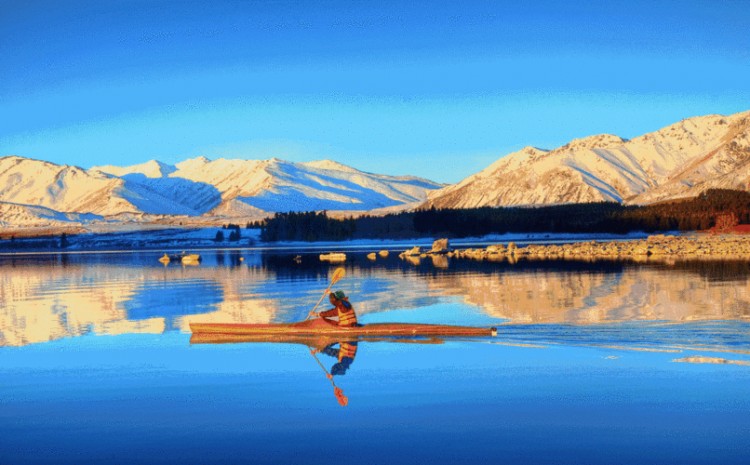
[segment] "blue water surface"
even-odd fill
[[[349,292],[365,323],[391,321],[498,326],[499,336],[440,341],[359,342],[356,357],[345,374],[332,377],[349,401],[346,407],[339,405],[327,373],[338,360],[297,343],[191,344],[186,322],[217,319],[290,321],[303,317],[328,282],[332,268],[315,266],[295,270],[283,256],[255,257],[251,265],[208,257],[198,268],[160,268],[146,255],[109,263],[74,256],[64,264],[40,261],[3,263],[0,368],[0,464],[121,463],[251,463],[256,464],[405,463],[675,464],[746,463],[750,452],[750,330],[745,314],[748,275],[734,264],[706,266],[610,265],[453,264],[447,269],[403,264],[396,258],[372,265],[362,257],[346,265],[346,278],[339,284]],[[158,286],[171,286],[180,292],[158,292]]]

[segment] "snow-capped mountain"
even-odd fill
[[[262,160],[219,159],[213,161],[199,156],[171,166],[152,161],[141,165],[122,168],[94,167],[92,171],[117,175],[126,181],[126,187],[132,192],[137,192],[141,198],[148,199],[151,191],[170,198],[172,203],[194,211],[187,214],[212,214],[244,216],[251,212],[274,212],[324,210],[365,211],[425,200],[428,191],[443,187],[438,183],[414,177],[397,177],[368,173],[328,160],[303,163],[290,162],[278,159]],[[143,212],[158,214],[170,214],[177,213],[152,204],[139,206]],[[140,200],[130,197],[130,201],[137,205]]]
[[[503,157],[484,170],[458,183],[430,193],[424,206],[434,206],[438,208],[466,208],[486,206],[550,205],[555,204],[606,201],[636,204],[645,204],[669,199],[693,197],[710,188],[748,189],[750,178],[750,111],[729,116],[713,115],[687,119],[657,131],[629,140],[612,135],[598,135],[576,140],[550,151],[529,147]]]
[[[57,212],[73,212],[106,215],[116,214],[125,211],[135,211],[135,207],[120,194],[124,189],[124,181],[114,176],[89,171],[75,166],[59,165],[47,162],[14,156],[0,158],[0,202],[48,208]]]
[[[91,214],[63,213],[44,207],[17,204],[5,202],[0,202],[0,227],[5,228],[11,228],[18,225],[23,225],[24,227],[45,228],[50,228],[63,227],[102,219],[102,217]]]
[[[179,215],[184,216],[261,218],[275,212],[321,210],[365,211],[425,201],[428,191],[443,187],[437,183],[414,177],[397,177],[368,173],[328,160],[305,163],[295,163],[277,159],[263,160],[212,160],[202,157],[187,160],[172,166],[154,160],[129,167],[103,166],[87,169],[14,156],[0,157],[0,202],[4,218],[15,218],[14,224],[37,224],[41,221],[73,221],[96,218],[91,216],[66,215],[71,213],[91,215],[102,218],[126,217],[130,220],[141,215]]]
[[[709,188],[750,189],[750,111],[729,116],[714,115],[690,118],[657,131],[629,140],[606,134],[582,138],[550,151],[529,147],[501,158],[484,170],[448,187],[418,177],[397,177],[366,173],[330,160],[297,163],[276,159],[256,160],[192,158],[171,166],[154,160],[129,167],[103,166],[87,169],[15,156],[0,157],[0,226],[50,226],[98,221],[140,222],[157,220],[168,223],[178,217],[206,220],[226,218],[259,219],[275,212],[324,210],[341,215],[356,211],[390,212],[414,207],[463,208],[486,206],[517,206],[609,201],[634,204],[646,204],[670,199],[694,197]]]

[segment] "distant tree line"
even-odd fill
[[[26,238],[19,238],[18,241],[14,235],[6,239],[0,238],[0,250],[45,250],[66,249],[71,245],[68,234],[63,232],[59,237],[51,235],[45,236]]]
[[[338,220],[328,217],[326,211],[320,212],[300,212],[276,213],[273,218],[268,219],[262,227],[260,237],[262,241],[309,241],[332,240],[345,240],[353,237],[356,229],[355,220],[351,218]]]
[[[239,225],[235,224],[226,224],[222,226],[222,229],[231,231],[227,239],[231,242],[238,242],[241,238],[241,230]],[[216,242],[224,242],[225,238],[224,232],[220,230],[216,234],[214,240]]]
[[[694,198],[682,200],[677,200],[640,207],[632,207],[625,209],[618,215],[618,219],[633,229],[639,229],[647,231],[668,230],[679,230],[683,231],[700,230],[706,230],[714,227],[718,223],[750,224],[750,192],[724,189],[711,189]]]
[[[368,238],[406,238],[423,236],[468,237],[492,234],[533,232],[568,233],[626,233],[632,231],[654,232],[676,230],[706,230],[717,225],[724,227],[738,223],[750,225],[750,193],[742,191],[711,189],[695,198],[643,206],[626,206],[609,202],[536,207],[513,207],[461,209],[429,209],[382,216],[363,216],[358,218],[334,219],[327,216],[326,212],[278,213],[261,224],[261,241],[311,241]]]

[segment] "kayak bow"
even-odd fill
[[[193,334],[249,335],[268,336],[272,335],[299,336],[352,337],[354,338],[372,336],[381,337],[425,336],[431,337],[438,336],[463,336],[467,337],[488,336],[496,336],[497,330],[493,327],[489,328],[428,324],[398,323],[376,323],[344,328],[321,319],[317,319],[290,324],[251,324],[229,323],[189,323]]]

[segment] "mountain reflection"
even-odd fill
[[[257,297],[236,280],[226,278],[234,271],[222,268],[168,268],[85,265],[68,263],[64,266],[39,266],[32,264],[0,267],[4,271],[0,277],[0,346],[18,346],[84,334],[161,333],[170,328],[186,329],[192,314],[200,314],[202,321],[269,322],[276,312],[274,301]],[[250,283],[256,275],[252,270],[244,269]]]
[[[207,254],[201,267],[159,266],[156,255],[134,256],[68,255],[0,260],[0,346],[19,346],[88,334],[159,333],[173,329],[188,332],[190,322],[224,322],[263,323],[301,320],[320,296],[333,269],[321,264],[295,265],[291,257],[217,252],[215,258]],[[442,302],[455,302],[481,310],[489,323],[503,318],[516,325],[547,323],[581,325],[642,321],[685,322],[715,320],[750,320],[750,270],[747,263],[675,263],[670,265],[543,263],[453,263],[443,256],[438,260],[422,260],[418,266],[395,259],[374,262],[356,260],[347,264],[347,278],[336,286],[346,290],[360,316],[393,310],[426,309]],[[423,321],[439,323],[440,315],[428,314]]]
[[[443,275],[430,280],[430,288],[440,294],[460,296],[467,303],[477,306],[490,315],[517,323],[548,323],[593,324],[639,320],[674,321],[750,319],[750,286],[748,281],[726,283],[697,278],[694,274],[655,268],[643,267],[639,269],[625,269],[617,273],[536,271],[513,273]]]

